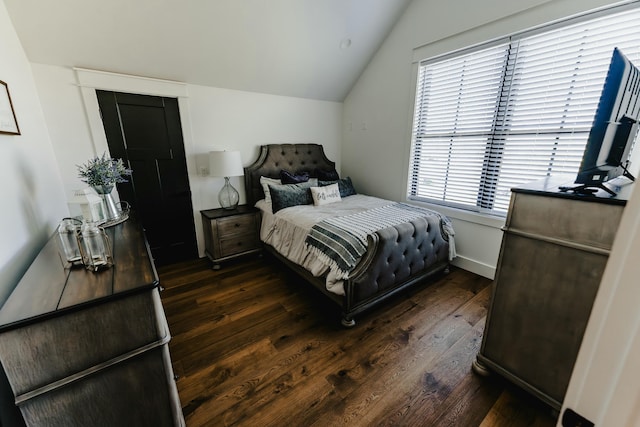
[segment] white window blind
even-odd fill
[[[511,188],[549,175],[577,173],[614,47],[618,47],[633,62],[640,66],[640,8],[627,8],[588,19],[569,21],[545,30],[520,34],[468,52],[438,60],[424,62],[419,65],[409,175],[408,198],[432,202],[504,216],[508,208]]]

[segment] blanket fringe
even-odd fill
[[[321,251],[320,249],[306,243],[305,242],[305,247],[309,252],[317,257],[321,262],[329,267],[336,275],[338,279],[345,280],[349,278],[349,272],[342,270],[335,261]]]

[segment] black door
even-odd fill
[[[134,213],[142,222],[156,264],[161,265],[198,257],[190,189],[177,99],[170,98],[111,92],[98,90],[97,95],[110,153],[113,158],[122,158],[134,172],[128,183],[117,185],[120,198],[130,203]]]

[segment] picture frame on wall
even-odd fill
[[[20,132],[10,95],[7,83],[0,80],[0,134],[20,135]]]

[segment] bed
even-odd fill
[[[335,169],[335,163],[327,158],[320,144],[271,144],[261,146],[258,158],[253,164],[245,168],[245,185],[248,204],[257,206],[262,212],[260,236],[267,250],[341,307],[343,326],[348,327],[355,326],[355,316],[407,288],[434,276],[448,271],[450,261],[455,255],[452,227],[447,218],[435,212],[409,205],[358,194],[348,178],[339,178]],[[300,203],[289,201],[289,193],[310,199]],[[323,201],[325,197],[339,197],[336,203]],[[330,247],[334,240],[339,243],[338,247]],[[349,230],[352,225],[359,233]]]

